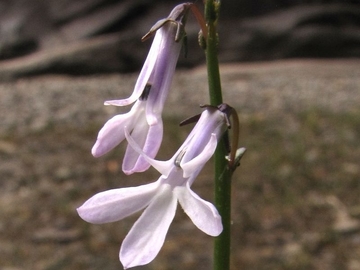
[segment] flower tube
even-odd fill
[[[132,95],[128,99],[106,101],[104,105],[125,106],[135,102],[132,108],[128,113],[115,116],[108,121],[99,132],[97,139],[92,149],[93,156],[98,157],[103,155],[115,147],[125,139],[124,127],[126,126],[136,142],[148,156],[154,158],[158,151],[162,142],[163,130],[163,126],[161,114],[168,94],[181,48],[181,40],[184,32],[183,28],[185,23],[187,13],[190,3],[187,3],[176,6],[167,18],[159,21],[150,31],[145,37],[147,37],[156,31],[153,42],[145,62],[135,85]],[[128,146],[125,153],[122,168],[125,174],[130,174],[147,170],[150,166],[141,155]]]

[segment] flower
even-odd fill
[[[156,182],[136,187],[114,189],[98,193],[85,202],[77,211],[81,218],[88,222],[98,224],[118,221],[136,212],[146,208],[123,241],[120,251],[120,259],[125,269],[149,263],[156,257],[163,244],[170,225],[174,217],[178,201],[186,213],[197,227],[208,235],[217,236],[222,232],[222,224],[220,215],[212,204],[202,199],[192,191],[190,187],[204,165],[214,153],[218,140],[226,128],[226,114],[212,107],[208,107],[202,113],[199,120],[183,144],[171,159],[167,161],[154,160],[146,155],[128,132],[126,132],[126,137],[130,145],[163,175]]]
[[[106,122],[98,134],[97,140],[92,149],[93,156],[98,157],[103,155],[115,147],[125,139],[124,127],[126,126],[134,139],[141,147],[146,154],[153,158],[157,154],[162,140],[163,130],[163,125],[161,115],[163,108],[172,80],[181,47],[180,41],[183,35],[183,30],[189,3],[179,5],[173,9],[168,18],[159,21],[144,38],[146,38],[156,31],[154,39],[146,60],[135,85],[132,95],[128,99],[106,101],[105,105],[125,106],[135,102],[132,108],[128,113],[115,116]],[[128,146],[124,158],[122,168],[125,174],[144,171],[148,169],[150,164],[143,159],[138,153]]]

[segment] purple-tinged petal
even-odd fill
[[[126,127],[125,132],[125,136],[128,142],[129,146],[133,148],[136,152],[150,164],[166,178],[169,174],[170,172],[173,168],[174,162],[173,163],[173,158],[167,161],[159,161],[152,158],[147,155],[130,135],[128,130]]]
[[[155,157],[160,147],[163,135],[163,124],[161,119],[159,119],[158,124],[152,126],[148,126],[145,118],[141,118],[134,128],[131,134],[131,136],[142,149],[145,154],[151,158]],[[125,174],[131,174],[135,172],[142,172],[148,169],[150,166],[149,162],[138,152],[132,148],[132,146],[128,145],[124,157],[122,169]]]
[[[92,153],[94,157],[98,157],[104,155],[115,147],[125,139],[124,129],[126,125],[130,130],[132,130],[142,113],[144,113],[145,104],[142,102],[136,102],[129,112],[124,114],[117,115],[108,120],[99,132],[98,135],[97,140],[92,149]]]
[[[144,145],[149,132],[149,127],[144,117],[140,117],[136,123],[135,124],[131,133],[134,138],[134,139],[139,146],[143,148]],[[131,174],[135,172],[134,168],[140,156],[130,145],[127,145],[127,147],[124,156],[122,167],[123,172],[126,174]],[[146,162],[144,170],[148,169],[150,166],[150,164]],[[124,132],[125,135],[125,128],[127,131],[127,127],[125,127]]]
[[[160,46],[161,43],[164,38],[163,36],[163,32],[157,30],[149,52],[135,85],[134,90],[130,97],[125,99],[105,101],[104,105],[124,106],[128,105],[136,101],[140,97],[143,92],[146,85],[149,81],[151,75],[154,69],[157,59],[157,58],[161,51]]]
[[[223,228],[221,218],[216,208],[210,203],[202,199],[195,193],[191,190],[188,182],[186,186],[178,187],[175,188],[174,191],[178,199],[180,204],[186,213],[190,218],[195,225],[201,230],[207,234],[211,236],[218,236],[222,232]]]
[[[157,188],[159,187],[159,181],[153,183],[136,187],[123,188],[110,190],[98,193],[89,199],[81,206],[77,210],[80,217],[84,220],[91,223],[98,224],[112,222],[120,220],[146,207],[151,201],[157,192]]]
[[[148,112],[146,112],[146,119],[149,126],[157,125],[159,121],[159,119],[158,114],[153,113],[153,106],[149,106],[148,104],[147,108],[150,108],[150,113]]]
[[[181,47],[181,42],[174,42],[176,30],[176,26],[170,23],[168,23],[161,28],[157,32],[165,36],[159,45],[159,50],[161,50],[157,58],[156,66],[152,75],[153,81],[151,82],[151,86],[150,93],[148,99],[148,105],[146,108],[146,116],[149,126],[157,122],[158,116],[163,109],[164,104],[171,85],[177,62],[180,53]]]
[[[218,110],[213,108],[206,108],[202,113],[197,123],[191,132],[188,137],[182,145],[181,148],[186,148],[186,151],[180,163],[184,164],[200,154],[201,154],[208,143],[213,133],[215,133],[217,138],[220,138],[225,130],[226,124],[224,114]]]
[[[158,253],[163,245],[167,232],[176,212],[177,200],[171,190],[170,186],[164,185],[161,191],[159,189],[157,195],[136,222],[124,240],[121,247],[119,257],[125,269],[141,265],[144,265],[152,261]]]
[[[94,145],[91,151],[94,157],[99,157],[105,154],[115,147],[124,140],[125,136],[124,131],[124,126],[130,126],[132,129],[131,120],[131,115],[127,114],[123,114],[121,115],[117,115],[107,121],[98,134],[97,140]]]
[[[161,145],[162,140],[163,136],[163,126],[162,119],[160,118],[157,123],[156,125],[149,126],[149,127],[146,139],[142,149],[145,154],[151,158],[154,158],[158,152]],[[142,155],[140,155],[133,169],[133,171],[139,172],[144,171],[149,168],[149,164],[146,160]]]
[[[212,156],[217,146],[217,141],[216,134],[212,133],[209,141],[204,148],[201,153],[188,162],[182,163],[181,161],[180,165],[183,170],[183,177],[186,178],[190,177],[194,172],[199,171],[204,165]]]

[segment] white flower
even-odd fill
[[[135,102],[130,112],[115,116],[108,121],[99,132],[97,140],[92,149],[93,156],[98,157],[103,155],[112,149],[125,139],[124,127],[126,126],[134,139],[148,156],[154,158],[158,151],[162,140],[163,132],[163,125],[161,115],[166,98],[169,91],[178,58],[181,48],[181,30],[182,30],[189,4],[183,4],[174,8],[169,17],[160,21],[150,30],[150,34],[156,31],[154,39],[148,55],[135,85],[132,95],[128,99],[106,101],[105,105],[125,106]],[[132,148],[128,146],[125,155],[122,170],[127,174],[144,171],[148,169],[150,165],[136,152]]]
[[[202,113],[198,122],[183,144],[171,159],[167,161],[158,161],[148,157],[136,143],[127,131],[126,137],[130,145],[145,159],[163,175],[156,182],[136,187],[122,188],[105,191],[97,194],[85,202],[77,211],[81,218],[88,222],[97,224],[118,221],[136,212],[146,208],[123,241],[120,251],[120,259],[125,269],[132,267],[149,263],[156,257],[163,244],[170,225],[174,217],[178,201],[186,213],[197,227],[208,235],[215,236],[219,235],[222,230],[221,218],[215,207],[210,203],[202,199],[190,189],[191,185],[205,164],[214,153],[217,143],[224,131],[226,126],[225,114],[210,106]]]

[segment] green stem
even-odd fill
[[[226,141],[228,141],[228,134],[226,133],[219,143],[214,156],[215,161],[215,204],[222,218],[223,230],[221,234],[215,238],[214,245],[214,270],[230,270],[230,234],[231,212],[231,179],[232,173],[228,166],[228,161],[224,158],[228,154],[226,146]],[[207,0],[205,8],[205,17],[208,30],[206,42],[206,57],[210,100],[210,104],[216,106],[224,102],[222,100],[221,84],[217,51],[218,37],[217,35],[216,24],[218,13],[219,2],[214,0]]]
[[[222,141],[217,148],[215,155],[215,204],[222,218],[223,230],[219,236],[215,238],[214,243],[214,270],[230,270],[230,241],[231,231],[230,227],[231,219],[231,173],[227,166],[229,164],[225,158],[226,153],[227,154],[225,145]]]
[[[212,14],[216,11],[208,11],[209,7],[207,3],[206,10],[206,18],[208,30],[206,44],[206,57],[208,76],[209,91],[210,97],[210,104],[216,106],[224,102],[222,100],[221,83],[219,69],[219,65],[217,53],[217,48],[218,40],[215,22],[216,20],[213,15],[208,15],[208,13]],[[207,2],[213,2],[212,0]]]

